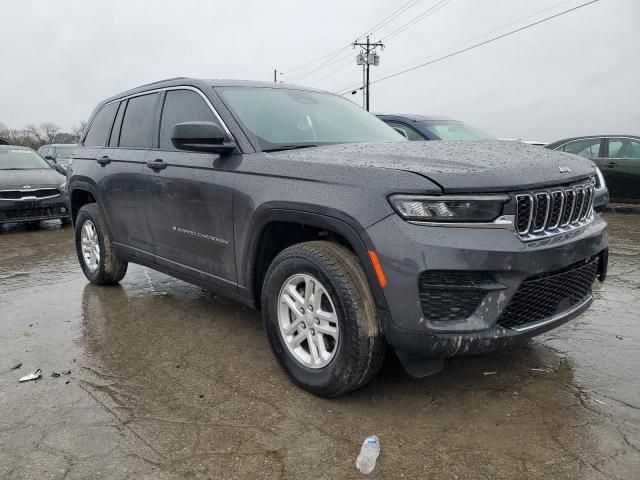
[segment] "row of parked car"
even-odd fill
[[[613,201],[634,203],[640,201],[640,189],[636,183],[640,177],[640,137],[628,135],[572,137],[547,144],[540,142],[526,142],[554,150],[579,155],[590,159],[599,167],[598,182],[606,185],[607,189],[601,188],[594,205],[597,212],[605,208],[610,196]],[[12,174],[10,181],[6,172],[0,180],[0,200],[5,200],[0,206],[0,222],[19,221],[37,222],[42,220],[60,218],[65,224],[69,218],[69,209],[65,207],[49,207],[57,201],[51,202],[52,188],[60,190],[60,203],[66,200],[59,184],[63,181],[62,177],[49,174],[50,183],[44,186],[41,172],[23,172],[19,175]],[[376,114],[379,118],[411,141],[452,141],[495,140],[495,138],[479,129],[460,121],[441,116],[434,116],[390,114]],[[37,152],[58,174],[65,175],[78,144],[50,144],[41,147]],[[10,156],[31,161],[21,164],[25,170],[32,170],[34,159],[33,154],[25,155],[29,150],[22,147],[0,149],[0,169],[18,168],[14,161],[9,160]],[[12,205],[7,204],[9,197],[14,201]],[[34,161],[44,167],[42,162]],[[9,142],[0,140],[0,144]]]
[[[612,201],[635,203],[640,202],[640,163],[640,135],[593,135],[567,138],[546,144],[542,142],[524,142],[529,144],[543,146],[548,149],[582,156],[590,159],[597,165],[606,183]],[[414,141],[437,140],[496,140],[492,136],[460,121],[438,116],[404,115],[378,114],[378,117],[399,131],[408,139]]]

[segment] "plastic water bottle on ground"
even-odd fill
[[[378,458],[380,451],[380,446],[378,437],[374,435],[366,438],[363,443],[360,453],[357,458],[356,462],[356,466],[359,471],[364,474],[368,474],[372,472],[375,467],[377,458]]]

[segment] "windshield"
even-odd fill
[[[426,120],[418,122],[426,129],[441,140],[495,140],[495,138],[490,135],[475,128],[458,121],[452,120]]]
[[[36,151],[26,149],[4,148],[0,148],[0,170],[20,170],[43,169],[49,169],[51,168],[46,161],[35,152]]]
[[[70,157],[72,153],[76,148],[76,146],[70,146],[68,147],[55,147],[56,153],[56,158],[59,159],[65,159],[70,158]]]
[[[380,120],[348,100],[334,95],[309,91],[279,88],[221,87],[216,90],[221,93],[227,106],[234,112],[244,127],[257,137],[260,147],[264,151],[332,144],[363,142],[386,142],[407,141],[404,137]]]

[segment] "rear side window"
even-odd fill
[[[152,145],[153,129],[155,116],[154,114],[159,94],[156,93],[132,98],[128,100],[122,123],[119,145],[121,147],[144,148],[150,148]]]
[[[589,157],[598,157],[600,148],[601,138],[591,138],[589,139],[582,139],[573,141],[566,144],[562,147],[562,151],[582,156]]]
[[[214,114],[207,104],[199,94],[189,90],[169,90],[166,94],[162,115],[160,130],[160,148],[167,150],[175,149],[171,141],[171,136],[174,125],[184,122],[195,121],[205,121],[214,123],[220,126]]]
[[[117,103],[112,103],[103,107],[96,115],[88,131],[83,144],[87,147],[101,147],[105,146],[108,138],[113,121],[117,105]]]

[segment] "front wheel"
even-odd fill
[[[280,364],[298,386],[316,395],[332,397],[357,389],[367,383],[378,371],[384,359],[385,346],[376,311],[366,278],[356,256],[344,246],[332,242],[314,241],[295,245],[284,250],[274,259],[266,275],[262,295],[263,321],[272,350]]]
[[[97,204],[93,203],[84,205],[80,209],[75,224],[75,235],[77,255],[82,269],[89,282],[100,285],[109,285],[119,282],[125,276],[127,269],[127,263],[119,259],[113,250],[110,236]]]

